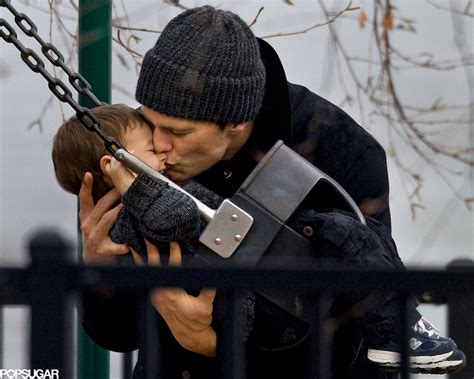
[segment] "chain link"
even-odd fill
[[[89,130],[96,133],[104,142],[105,147],[110,153],[114,154],[119,149],[125,149],[115,139],[105,134],[101,127],[99,122],[93,113],[89,109],[78,104],[73,98],[73,94],[67,85],[58,78],[54,77],[45,69],[45,65],[43,61],[37,53],[31,49],[26,47],[18,40],[16,31],[4,18],[0,18],[0,38],[3,38],[6,42],[14,45],[20,53],[21,58],[25,63],[33,72],[41,74],[47,82],[50,90],[60,101],[69,104],[74,110],[79,121]],[[69,82],[78,93],[87,97],[97,106],[102,105],[99,99],[92,93],[90,85],[83,76],[70,70],[65,64],[64,58],[60,51],[52,44],[44,41],[37,33],[38,29],[34,23],[26,14],[20,13],[12,6],[10,0],[0,0],[0,7],[5,7],[14,15],[15,22],[24,34],[35,39],[41,46],[41,50],[44,56],[55,66],[60,68],[66,73]]]

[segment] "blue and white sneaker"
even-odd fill
[[[457,348],[456,345],[452,339],[440,336],[439,331],[428,321],[423,317],[410,328],[408,346],[410,367],[415,369],[420,365],[429,365],[436,366],[436,362],[441,362],[447,360]],[[391,340],[376,349],[368,349],[368,359],[373,362],[385,367],[399,367],[401,358],[399,351],[399,341],[395,341]]]

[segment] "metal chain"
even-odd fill
[[[67,85],[57,77],[53,77],[46,69],[43,61],[36,52],[29,48],[27,48],[18,40],[16,31],[13,28],[4,18],[0,18],[0,37],[4,39],[7,43],[13,44],[19,51],[22,59],[25,63],[33,72],[41,74],[46,80],[51,91],[60,101],[68,104],[75,110],[78,120],[89,130],[96,133],[104,142],[105,147],[112,155],[119,149],[125,148],[113,138],[104,133],[99,122],[93,113],[87,108],[80,105],[73,99],[71,91]],[[64,58],[60,51],[53,45],[44,41],[37,33],[37,27],[31,19],[26,15],[17,11],[11,4],[11,0],[0,0],[0,7],[6,7],[14,16],[15,22],[22,31],[29,37],[33,37],[41,46],[41,50],[43,54],[53,65],[62,69],[68,77],[69,83],[81,94],[87,97],[97,106],[102,105],[98,98],[92,93],[90,85],[84,77],[78,73],[72,72],[65,64]]]

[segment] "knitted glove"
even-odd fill
[[[125,208],[137,219],[140,231],[146,239],[153,241],[187,240],[199,232],[199,216],[197,206],[191,198],[163,181],[141,174],[137,178],[122,197],[122,202]]]

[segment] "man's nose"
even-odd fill
[[[165,153],[171,151],[173,146],[172,141],[170,134],[163,130],[157,127],[156,127],[153,132],[153,146],[156,153]]]

